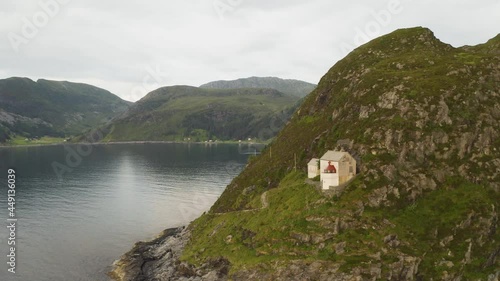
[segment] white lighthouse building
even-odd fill
[[[308,165],[308,178],[313,178],[319,173],[322,189],[328,189],[331,187],[335,187],[347,182],[356,175],[356,161],[348,152],[340,151],[327,151],[319,160],[319,165],[313,163],[317,163],[317,159],[312,159]],[[316,173],[312,170],[316,167]]]

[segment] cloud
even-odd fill
[[[4,78],[14,76],[67,80],[89,83],[109,90],[125,99],[136,100],[141,97],[135,89],[148,79],[148,69],[159,68],[169,76],[161,79],[161,85],[187,84],[198,85],[217,79],[232,79],[250,76],[275,76],[300,79],[316,83],[327,70],[344,55],[341,45],[357,46],[354,39],[356,31],[374,27],[369,24],[394,1],[400,1],[402,12],[392,14],[386,24],[380,24],[373,35],[381,35],[402,27],[423,26],[431,28],[442,41],[457,46],[482,43],[498,34],[500,2],[492,0],[484,0],[479,6],[476,1],[462,0],[455,1],[405,0],[366,0],[353,2],[322,0],[303,1],[295,0],[279,0],[275,1],[253,0],[134,1],[60,0],[29,0],[23,1],[5,0],[0,17],[0,61],[0,73]],[[36,35],[19,45],[18,52],[13,50],[9,34],[21,35],[27,21],[44,24],[36,27]],[[54,3],[60,4],[45,24],[41,13],[49,14],[43,6],[54,7]],[[217,10],[217,5],[225,9]]]

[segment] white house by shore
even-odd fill
[[[313,158],[308,164],[308,177],[313,178],[320,174],[320,178],[322,189],[327,189],[338,186],[352,179],[356,174],[356,161],[348,152],[342,151],[328,151],[319,159]]]

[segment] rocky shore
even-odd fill
[[[156,239],[146,242],[137,242],[134,247],[113,264],[113,268],[109,275],[112,279],[119,281],[168,281],[172,280],[187,281],[208,281],[225,280],[229,269],[229,262],[222,258],[210,261],[197,268],[195,268],[179,260],[183,248],[188,241],[191,233],[187,227],[165,229]]]

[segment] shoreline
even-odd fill
[[[51,143],[41,144],[14,145],[7,145],[1,144],[0,148],[8,148],[31,147],[54,146],[63,145],[108,145],[131,144],[201,144],[210,145],[227,144],[250,145],[266,145],[269,143],[261,142],[242,142],[230,141],[208,142],[194,142],[172,141],[125,141],[121,142],[74,142],[76,143],[68,142]]]
[[[223,258],[218,258],[210,260],[198,267],[196,267],[180,260],[184,248],[191,236],[191,232],[188,226],[179,227],[166,229],[155,238],[149,241],[135,243],[132,249],[125,253],[117,260],[113,262],[108,277],[115,281],[135,281],[158,280],[197,281],[226,281],[230,266],[229,261]]]

